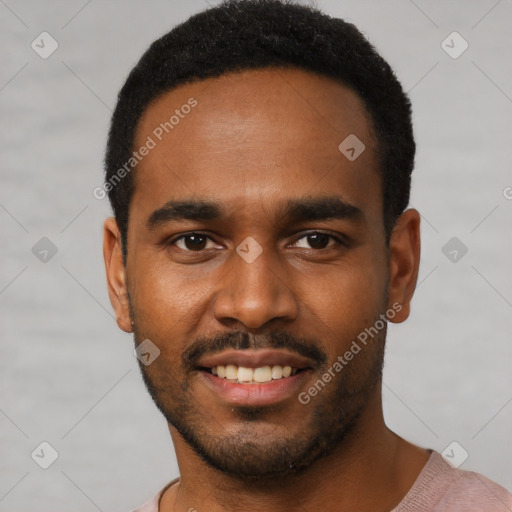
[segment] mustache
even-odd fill
[[[184,351],[181,357],[182,364],[185,369],[189,371],[197,368],[197,361],[204,356],[221,352],[228,349],[241,350],[254,349],[287,349],[316,361],[319,367],[324,366],[327,362],[328,358],[324,351],[319,348],[319,344],[316,340],[303,338],[299,339],[286,332],[274,332],[267,335],[255,335],[242,331],[234,331],[226,333],[220,333],[212,337],[199,337]]]

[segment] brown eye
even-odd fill
[[[294,244],[294,246],[309,249],[313,249],[320,250],[325,249],[334,245],[345,245],[335,237],[326,233],[318,232],[313,232],[304,235],[297,240]],[[334,242],[334,244],[328,241],[332,239]]]
[[[322,249],[327,247],[329,242],[330,236],[322,233],[315,233],[317,234],[313,234],[307,235],[307,238],[308,242],[312,248],[317,249]]]
[[[176,244],[177,247],[183,250],[188,251],[193,251],[197,252],[205,249],[208,241],[209,237],[203,234],[199,233],[192,233],[183,235],[169,243],[171,245]]]

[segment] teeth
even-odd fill
[[[235,380],[241,383],[247,383],[251,382],[260,383],[268,382],[295,375],[299,370],[290,366],[285,366],[283,367],[278,365],[270,366],[266,366],[255,368],[241,367],[231,364],[225,365],[227,366],[219,365],[211,368],[212,374],[221,378],[225,378],[229,380]]]
[[[265,366],[258,368],[254,369],[254,373],[253,380],[260,383],[272,381],[272,370],[270,366]]]
[[[283,377],[283,368],[280,366],[275,365],[275,366],[272,367],[271,374],[272,379],[279,379]]]
[[[238,380],[241,382],[251,382],[253,379],[254,374],[254,370],[251,368],[242,367],[238,367]]]
[[[225,372],[225,378],[228,379],[237,379],[238,377],[238,367],[234,365],[230,364],[229,363],[226,367]]]

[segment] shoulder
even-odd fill
[[[463,505],[474,512],[498,512],[512,511],[512,495],[506,489],[482,475],[475,472],[457,469],[454,469],[452,482],[444,494],[439,501],[439,510],[455,510]]]
[[[161,498],[163,494],[168,488],[174,484],[179,481],[179,477],[173,480],[166,485],[155,495],[139,507],[133,510],[132,512],[159,512],[159,503]]]
[[[429,460],[413,486],[395,510],[397,512],[435,511],[440,512],[454,512],[462,510],[470,510],[474,512],[507,512],[512,511],[512,495],[505,488],[476,472],[454,468],[437,452],[433,451]]]

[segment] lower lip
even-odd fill
[[[297,397],[299,390],[309,375],[310,370],[303,370],[295,375],[258,384],[244,384],[232,382],[224,378],[220,378],[206,371],[199,372],[203,382],[222,399],[231,404],[254,406],[259,406],[268,405],[280,402],[293,397]]]

